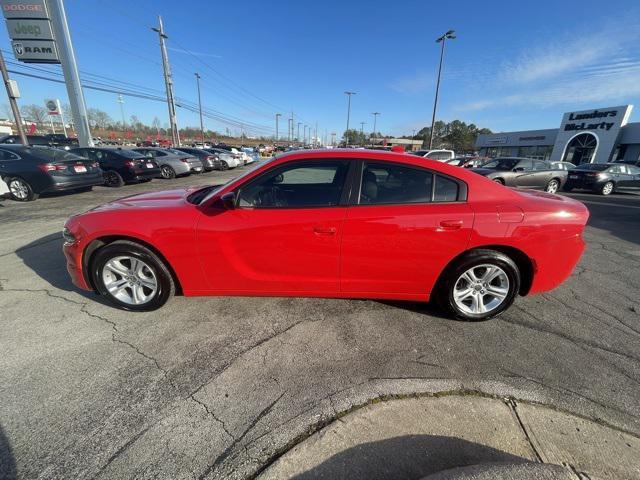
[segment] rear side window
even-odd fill
[[[389,163],[378,163],[368,162],[364,164],[360,188],[359,205],[412,204],[438,202],[454,202],[460,199],[460,186],[458,182],[450,178],[437,174],[425,169]]]
[[[435,175],[434,202],[456,202],[459,198],[459,187],[458,183],[451,179],[439,175]]]
[[[533,163],[534,165],[533,166],[534,170],[548,170],[550,167],[548,163],[543,161],[534,161]]]

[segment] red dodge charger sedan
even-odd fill
[[[428,301],[431,297],[452,316],[469,320],[483,320],[506,310],[518,295],[534,294],[555,288],[570,275],[584,249],[582,233],[589,215],[585,205],[571,199],[540,192],[510,189],[466,169],[409,155],[377,151],[332,149],[294,152],[271,159],[222,186],[173,190],[136,195],[111,202],[69,219],[64,228],[64,251],[74,285],[104,295],[116,306],[137,312],[158,309],[177,291],[187,296],[212,295],[341,297]]]

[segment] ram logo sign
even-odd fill
[[[17,59],[27,63],[59,63],[59,59],[57,49],[54,41],[46,40],[21,40],[12,42],[14,53]]]

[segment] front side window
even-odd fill
[[[242,207],[265,208],[307,208],[336,206],[340,201],[349,165],[348,161],[337,160],[331,161],[297,162],[267,172],[240,189],[238,200],[238,206]]]
[[[538,171],[543,170],[547,170],[550,168],[548,163],[547,162],[539,161],[534,161],[533,163],[534,167],[533,168]]]
[[[524,171],[529,171],[533,169],[532,160],[522,160],[517,164],[516,168],[522,169]]]

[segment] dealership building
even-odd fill
[[[558,161],[567,161],[575,164],[590,163],[604,163],[619,160],[640,160],[640,122],[628,123],[633,105],[620,106],[570,112],[564,114],[559,128],[551,129],[509,132],[479,135],[475,145],[481,156],[496,157],[513,156]]]

